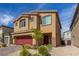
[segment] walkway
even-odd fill
[[[53,47],[51,52],[52,56],[79,56],[79,48],[74,46],[65,46],[63,47],[57,47],[55,48]]]

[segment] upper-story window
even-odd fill
[[[17,23],[15,23],[15,26],[17,26]]]
[[[22,19],[20,22],[20,27],[26,27],[26,19]]]
[[[51,24],[52,19],[51,15],[46,15],[48,16],[44,16],[42,19],[42,23],[43,25],[47,25]]]
[[[30,18],[30,22],[32,22],[34,19],[35,18],[31,16]]]

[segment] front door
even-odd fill
[[[44,44],[49,44],[49,37],[48,36],[44,36]]]

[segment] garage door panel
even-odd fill
[[[19,45],[24,44],[28,44],[32,45],[32,37],[25,37],[27,36],[23,37],[25,36],[16,38],[16,44]]]

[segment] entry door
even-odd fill
[[[49,37],[48,36],[44,36],[44,44],[49,44]]]

